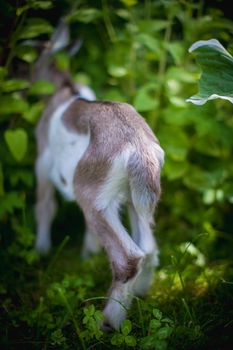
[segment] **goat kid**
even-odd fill
[[[109,298],[104,309],[105,320],[103,324],[104,329],[114,328],[119,329],[122,321],[126,316],[126,311],[130,306],[133,295],[144,295],[150,286],[154,269],[158,263],[158,248],[152,231],[152,227],[155,208],[160,196],[160,173],[164,158],[164,153],[152,131],[143,119],[130,104],[105,101],[95,101],[95,94],[88,88],[75,85],[67,75],[51,66],[49,62],[53,53],[67,45],[68,37],[68,28],[61,22],[51,41],[49,48],[46,48],[37,62],[34,79],[45,78],[56,83],[57,91],[51,98],[38,124],[36,131],[38,154],[36,163],[37,193],[36,213],[37,231],[36,248],[41,253],[47,253],[51,247],[50,229],[56,210],[54,186],[69,200],[76,201],[83,211],[86,223],[86,231],[83,250],[83,256],[98,251],[100,246],[104,248],[110,261],[112,272],[112,283],[108,293]],[[123,204],[127,204],[131,225],[131,235],[128,234],[119,217],[119,210]]]

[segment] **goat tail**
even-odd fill
[[[161,168],[163,164],[164,160],[164,152],[158,143],[153,143],[151,147],[147,148],[145,147],[141,147],[135,150],[130,156],[128,160],[127,166],[129,177],[129,182],[131,194],[131,199],[134,206],[138,212],[144,212],[152,213],[159,199],[161,194],[160,177]]]

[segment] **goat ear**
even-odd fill
[[[52,36],[51,40],[50,41],[50,52],[53,53],[54,53],[68,46],[70,39],[70,34],[68,26],[66,24],[63,19],[61,20],[60,20],[58,25],[55,31]]]
[[[39,54],[39,56],[44,55],[49,56],[63,49],[64,48],[69,46],[70,36],[70,34],[69,29],[65,22],[61,19],[50,40],[44,41],[30,39],[32,40],[26,40],[23,42],[25,45],[29,45],[37,49]],[[81,46],[81,43],[75,42],[75,48],[77,44],[77,48],[73,55],[78,51]]]
[[[69,50],[69,54],[70,56],[74,56],[80,49],[81,48],[83,43],[83,39],[78,39],[70,46]]]

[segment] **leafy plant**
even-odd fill
[[[66,339],[63,335],[61,329],[58,329],[54,331],[51,335],[52,344],[55,345],[64,345],[66,340]]]
[[[190,47],[189,52],[195,52],[197,55],[197,62],[201,67],[203,72],[199,84],[199,93],[186,100],[200,106],[210,100],[217,98],[225,99],[233,103],[233,58],[225,48],[221,45],[219,41],[215,39],[211,39],[206,41],[204,40],[196,42]]]
[[[140,348],[144,350],[150,349],[163,350],[167,349],[168,347],[168,341],[170,337],[174,330],[174,323],[171,319],[167,318],[164,318],[162,312],[158,309],[153,309],[152,313],[153,313],[154,318],[151,319],[149,325],[148,334],[147,336],[142,338],[140,342]]]
[[[130,347],[135,347],[137,343],[136,337],[131,334],[130,334],[132,330],[132,324],[130,320],[124,320],[122,323],[121,327],[120,332],[115,332],[115,333],[111,339],[111,344],[115,346],[124,347],[124,345],[126,345]]]
[[[232,105],[223,99],[212,100],[200,107],[186,101],[188,96],[194,96],[200,72],[188,50],[192,43],[200,42],[191,47],[202,70],[198,98],[209,99],[212,93],[232,99],[232,62],[230,41],[233,33],[233,22],[216,7],[203,6],[203,1],[152,1],[124,0],[116,2],[108,1],[80,1],[62,0],[58,2],[30,0],[15,3],[3,0],[1,5],[0,60],[0,190],[0,323],[0,347],[4,349],[24,348],[95,349],[130,348],[155,349],[173,349],[228,348],[232,343],[232,311],[229,307],[232,303],[232,251],[233,247],[232,232],[233,175],[232,158]],[[55,88],[47,81],[32,84],[30,75],[40,51],[35,44],[49,40],[60,16],[68,23],[73,40],[81,39],[82,45],[77,55],[70,57],[67,52],[61,52],[54,57],[55,63],[62,69],[68,69],[77,83],[91,85],[99,98],[130,102],[141,113],[153,129],[166,153],[162,177],[163,192],[156,216],[156,235],[160,249],[160,264],[148,296],[138,300],[140,307],[132,308],[120,331],[104,335],[99,327],[102,317],[96,306],[84,304],[86,298],[96,299],[105,294],[110,276],[106,258],[103,253],[84,262],[78,257],[84,229],[84,219],[76,206],[62,202],[58,194],[57,199],[61,204],[52,229],[54,248],[50,256],[40,259],[34,249],[35,231],[34,209],[35,195],[34,161],[36,156],[35,127],[45,106],[40,96],[53,94]]]
[[[104,318],[102,313],[100,310],[96,310],[94,305],[92,304],[87,307],[85,307],[83,311],[85,316],[84,317],[82,321],[83,325],[85,326],[86,330],[82,331],[81,336],[85,339],[89,340],[94,338],[95,339],[99,340],[103,335],[103,333],[101,329],[100,328],[101,322]]]

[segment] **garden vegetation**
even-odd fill
[[[7,1],[1,2],[0,43],[0,301],[0,349],[134,349],[151,350],[230,349],[233,341],[233,170],[232,155],[233,145],[232,90],[233,71],[231,63],[233,24],[217,7],[207,7],[203,1],[159,0],[111,0]],[[31,83],[30,74],[39,53],[39,43],[49,39],[61,16],[69,26],[73,41],[80,39],[82,44],[77,54],[71,57],[66,50],[59,52],[53,57],[60,68],[71,72],[73,79],[94,89],[99,99],[130,102],[146,120],[155,132],[166,154],[162,177],[163,194],[156,213],[156,235],[160,249],[160,264],[155,274],[153,284],[146,298],[134,298],[132,307],[119,332],[103,333],[99,325],[103,317],[101,311],[111,274],[104,251],[84,262],[80,257],[85,222],[78,206],[64,202],[58,193],[59,211],[53,226],[53,250],[47,257],[41,258],[34,249],[35,235],[34,205],[35,201],[35,181],[34,166],[36,155],[35,126],[44,108],[43,96],[53,94],[54,87],[48,80]],[[189,49],[194,42],[216,38],[229,53],[229,58],[220,63],[215,51],[211,57],[208,46],[202,53],[206,56],[196,56],[200,48],[189,53]],[[206,98],[205,104],[197,105],[186,101],[198,92],[197,82],[202,74],[195,58],[199,57],[204,79],[213,79],[215,88],[221,90],[208,92],[229,96],[228,100],[218,99],[209,101],[205,81],[201,80],[199,98]],[[221,64],[222,74],[215,75]],[[124,217],[126,227],[128,218]]]

